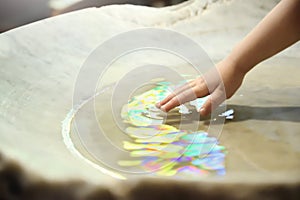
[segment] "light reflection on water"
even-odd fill
[[[123,173],[143,174],[163,176],[170,176],[189,177],[197,175],[201,176],[216,175],[225,175],[225,169],[224,163],[225,159],[225,148],[219,145],[217,139],[208,135],[205,131],[188,130],[166,124],[168,121],[167,116],[160,115],[161,112],[154,108],[154,104],[163,98],[168,94],[168,84],[159,84],[150,90],[132,98],[120,111],[124,126],[120,128],[114,125],[113,116],[110,121],[108,115],[100,114],[97,121],[105,121],[104,125],[100,123],[100,125],[90,124],[91,113],[85,112],[85,106],[99,100],[108,102],[106,98],[102,98],[106,93],[111,91],[110,86],[94,96],[84,101],[77,107],[72,109],[64,121],[62,132],[65,144],[70,151],[78,157],[103,173],[119,179],[124,179],[126,175]],[[86,120],[86,132],[82,133],[76,125],[76,116],[78,120]],[[105,105],[101,104],[103,107],[99,113],[111,112]],[[191,104],[195,106],[204,102],[203,98]],[[99,137],[100,134],[96,131],[98,125],[103,136]],[[176,115],[180,116],[179,112],[182,107],[176,110]],[[187,115],[191,114],[190,110]],[[184,109],[191,108],[189,106]],[[118,132],[122,131],[122,135]]]
[[[130,137],[134,139],[134,143],[124,142],[123,145],[124,149],[130,151],[130,155],[136,159],[127,161],[122,160],[118,163],[123,166],[139,166],[146,171],[153,172],[159,175],[166,176],[172,176],[180,174],[189,175],[208,175],[212,173],[224,176],[225,172],[224,159],[225,161],[224,147],[219,145],[217,139],[213,137],[209,137],[207,133],[203,131],[179,130],[176,127],[165,124],[159,110],[155,108],[155,104],[165,98],[170,93],[169,82],[158,83],[157,86],[139,95],[133,97],[129,100],[128,104],[123,106],[121,115],[125,122],[129,124],[125,131]],[[198,110],[207,98],[201,98],[189,103],[194,106]],[[185,106],[178,106],[179,113],[191,114],[191,111]]]

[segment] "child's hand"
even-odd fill
[[[238,71],[236,66],[230,62],[224,60],[217,65],[216,69],[213,69],[204,75],[192,81],[177,89],[171,94],[163,100],[161,102],[157,103],[157,107],[166,112],[167,112],[177,106],[186,102],[191,101],[197,98],[206,96],[210,94],[210,97],[204,104],[200,110],[200,115],[207,115],[226,99],[231,97],[236,91],[240,86],[242,82],[245,75],[244,73]]]
[[[300,40],[300,28],[299,24],[300,20],[300,1],[290,0],[282,0],[262,21],[258,26],[256,26],[248,36],[236,46],[228,57],[217,65],[216,69],[212,70],[203,76],[196,79],[188,83],[175,91],[161,102],[157,103],[157,107],[166,112],[179,105],[197,98],[206,96],[210,94],[210,98],[205,103],[200,110],[200,114],[204,115],[208,114],[227,98],[230,98],[240,86],[246,73],[259,63],[264,60],[274,55],[287,47]]]

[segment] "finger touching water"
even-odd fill
[[[189,82],[182,86],[178,88],[164,99],[156,104],[157,107],[166,112],[167,112],[176,107],[182,104],[193,100],[197,98],[207,96],[209,93],[206,85],[205,82],[202,77],[201,77]]]

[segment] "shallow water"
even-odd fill
[[[300,95],[299,80],[287,81],[295,74],[299,74],[300,70],[297,64],[297,60],[289,59],[281,59],[278,63],[270,62],[264,63],[248,75],[243,86],[232,99],[227,101],[227,109],[235,109],[234,120],[226,120],[220,135],[215,136],[220,139],[220,143],[225,146],[227,152],[225,165],[226,167],[226,174],[223,178],[235,176],[239,175],[244,176],[249,173],[253,176],[265,177],[274,176],[281,176],[285,178],[289,178],[289,173],[298,176],[300,172],[300,141],[299,134],[300,127],[299,123],[300,103],[299,105]],[[121,107],[117,108],[111,108],[111,89],[106,89],[104,92],[89,101],[85,102],[75,115],[81,116],[79,120],[83,120],[84,128],[75,126],[75,119],[72,122],[70,133],[72,139],[78,152],[82,154],[84,158],[94,162],[98,167],[109,170],[108,175],[130,177],[133,171],[137,174],[144,173],[135,168],[123,168],[117,164],[119,160],[128,160],[132,159],[128,153],[122,147],[122,142],[129,139],[128,135],[124,134],[126,126],[118,116],[112,110],[121,110]],[[194,110],[193,114],[183,117],[178,113],[174,112],[170,113],[167,123],[176,126],[181,123],[188,127],[195,122],[199,130],[206,130],[211,126],[220,126],[220,124],[212,125],[212,118],[208,117],[204,118],[197,115]],[[95,113],[84,107],[95,106]],[[285,73],[288,74],[289,71],[291,76],[286,75],[286,80],[281,76]],[[82,138],[78,138],[77,134],[82,131],[85,133],[80,135]],[[119,106],[125,101],[120,99]],[[286,68],[281,67],[286,63]],[[278,75],[281,79],[276,79]],[[145,87],[144,91],[150,87]],[[100,132],[105,133],[103,136]],[[85,141],[83,145],[82,140]],[[273,79],[277,81],[269,80]]]
[[[132,152],[124,147],[124,141],[133,142],[133,138],[128,133],[127,128],[132,127],[136,127],[137,138],[144,140],[149,138],[151,129],[154,134],[151,138],[157,134],[161,134],[161,132],[148,126],[148,131],[144,132],[147,136],[139,134],[145,129],[145,125],[141,125],[126,123],[121,116],[122,107],[116,108],[112,108],[111,102],[112,92],[116,85],[111,85],[92,97],[85,101],[80,105],[69,113],[63,123],[63,133],[64,141],[71,152],[78,156],[84,161],[103,172],[115,177],[119,174],[129,177],[133,175],[152,175],[166,174],[162,176],[169,176],[176,171],[166,169],[176,163],[179,157],[182,161],[184,152],[177,156],[175,152],[170,154],[175,160],[174,161],[164,158],[156,157],[154,165],[161,167],[149,166],[145,168],[146,164],[136,166],[123,166],[118,163],[124,162],[145,159],[149,159],[148,155],[138,157],[132,156]],[[190,134],[199,130],[203,132],[204,126],[200,126],[199,116],[195,109],[191,109],[192,114],[181,114],[176,110],[166,114],[159,112],[163,121],[158,123],[154,121],[150,121],[150,123],[159,124],[165,124],[172,125],[173,129],[182,128]],[[177,175],[182,178],[186,176],[192,179],[194,175],[207,176],[210,174],[215,174],[214,170],[210,171],[196,166],[191,167],[192,163],[178,163],[174,169],[182,167],[187,168],[192,171]],[[210,148],[208,156],[215,154],[211,151],[216,148],[217,143],[214,142],[206,147]],[[90,110],[89,107],[94,105],[96,110]],[[176,133],[174,137],[180,137],[181,133]],[[223,167],[223,157],[219,164]],[[151,148],[151,144],[146,144],[147,148]],[[223,122],[225,118],[220,118],[219,121]],[[166,142],[160,143],[165,145],[170,142]],[[207,156],[203,151],[203,158]],[[181,143],[178,147],[184,148]],[[214,134],[208,134],[209,138]],[[118,110],[115,114],[113,110]],[[127,113],[122,113],[122,115],[127,115]],[[185,152],[189,148],[185,147]],[[222,170],[222,175],[226,172]],[[212,165],[218,166],[217,163]],[[191,144],[195,143],[191,140]],[[144,90],[149,88],[147,86]],[[142,90],[139,92],[146,92]]]
[[[295,173],[299,178],[300,160],[300,139],[299,135],[300,127],[299,121],[300,121],[299,113],[300,109],[300,82],[296,75],[300,73],[299,63],[299,59],[278,59],[276,58],[261,64],[254,69],[247,77],[243,86],[232,99],[228,101],[228,107],[235,109],[235,118],[224,125],[221,140],[229,150],[227,161],[228,171],[252,172],[257,172],[270,175],[285,174],[287,179],[290,173]]]

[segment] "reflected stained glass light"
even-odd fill
[[[165,124],[160,112],[155,106],[156,103],[164,99],[171,92],[171,84],[167,82],[161,82],[155,87],[139,95],[133,97],[122,109],[121,115],[125,123],[129,124],[125,131],[133,141],[123,141],[123,148],[129,151],[133,160],[120,160],[119,165],[128,167],[137,166],[142,168],[147,172],[151,172],[163,176],[173,176],[181,174],[194,176],[195,174],[200,175],[208,175],[212,174],[225,175],[225,147],[221,146],[216,138],[209,136],[206,132],[202,131],[192,132],[188,130],[180,130],[173,126]],[[208,97],[200,98],[190,102],[190,106],[194,106],[198,111]],[[190,114],[191,112],[184,104],[176,108],[180,114]]]

